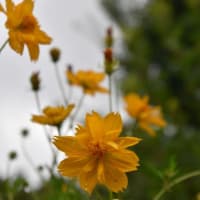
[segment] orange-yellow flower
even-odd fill
[[[128,113],[131,117],[135,118],[139,124],[139,127],[144,130],[149,134],[152,136],[155,136],[156,132],[154,130],[152,126],[164,127],[166,125],[166,121],[164,120],[161,112],[161,108],[158,106],[152,106],[148,104],[149,99],[148,96],[140,97],[138,94],[132,93],[124,97],[124,99],[126,103],[126,109]]]
[[[116,192],[122,191],[123,189],[127,187],[128,181],[125,173],[128,172],[137,170],[139,159],[135,153],[127,149],[127,147],[132,146],[138,143],[141,139],[134,137],[119,137],[120,133],[122,130],[122,121],[120,115],[117,113],[110,113],[104,117],[95,112],[91,114],[87,114],[86,119],[85,126],[79,125],[76,130],[75,136],[56,136],[53,141],[57,148],[62,151],[67,155],[67,158],[60,162],[58,169],[62,176],[75,177],[79,179],[81,188],[90,193],[92,192],[96,184],[102,184],[108,187],[111,191]]]
[[[72,104],[70,104],[66,107],[62,106],[52,107],[49,106],[44,108],[43,111],[43,115],[33,115],[32,117],[32,121],[40,124],[47,125],[57,126],[59,127],[62,123],[69,115],[74,107],[74,105]]]
[[[34,61],[38,60],[39,54],[39,44],[48,44],[51,42],[51,38],[44,32],[40,30],[40,27],[37,20],[33,14],[33,10],[34,4],[33,0],[24,0],[18,4],[16,5],[11,1],[13,0],[6,0],[6,11],[0,4],[0,11],[1,11],[7,16],[7,20],[5,24],[6,28],[8,29],[9,39],[9,44],[11,48],[15,51],[20,54],[22,54],[24,49],[24,45],[27,45],[29,51],[30,59]]]
[[[79,86],[84,90],[82,91],[86,94],[94,95],[97,92],[106,93],[109,91],[105,88],[100,86],[99,83],[104,80],[105,76],[105,74],[104,73],[96,72],[89,70],[87,71],[79,70],[75,75],[72,70],[67,70],[66,74],[68,81],[70,84]]]

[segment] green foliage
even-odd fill
[[[137,173],[130,175],[128,189],[123,195],[124,199],[152,199],[152,197],[164,184],[179,175],[192,170],[198,169],[200,165],[199,157],[200,153],[200,148],[199,144],[200,138],[199,134],[200,124],[200,92],[199,88],[200,84],[200,61],[199,57],[200,53],[200,0],[149,0],[145,5],[138,7],[133,5],[133,2],[129,1],[129,3],[118,0],[102,0],[103,6],[111,17],[118,25],[121,30],[124,44],[124,50],[120,57],[120,61],[126,74],[125,78],[121,81],[123,93],[136,92],[149,95],[153,104],[161,104],[169,124],[165,131],[165,134],[161,133],[155,138],[150,138],[144,135],[139,130],[135,130],[132,134],[144,139],[141,144],[136,147],[138,155],[142,159],[140,169]],[[187,181],[177,186],[166,195],[163,199],[176,199],[187,200],[196,199],[196,195],[199,191],[200,179],[196,179]],[[127,132],[129,132],[130,126],[126,125]]]

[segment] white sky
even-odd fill
[[[27,150],[36,164],[40,164],[49,163],[51,155],[41,126],[30,122],[31,114],[37,113],[34,97],[30,89],[29,79],[30,75],[33,71],[40,71],[40,75],[42,79],[42,90],[40,94],[43,106],[51,105],[60,100],[60,92],[58,91],[52,64],[48,54],[50,48],[54,46],[61,48],[62,52],[61,58],[59,65],[61,73],[65,71],[66,64],[72,63],[76,70],[81,68],[101,71],[102,57],[103,48],[102,41],[105,31],[108,26],[113,25],[100,8],[98,1],[92,0],[41,0],[43,1],[35,0],[35,6],[34,13],[40,23],[42,29],[50,35],[53,39],[53,43],[49,46],[42,46],[39,60],[36,63],[30,62],[26,48],[23,56],[17,55],[8,45],[3,51],[0,56],[0,95],[1,93],[0,108],[1,112],[0,119],[0,132],[1,136],[0,145],[0,158],[1,162],[0,169],[0,175],[5,177],[6,169],[7,154],[11,150],[17,150],[19,154],[18,160],[11,165],[11,174],[23,168],[29,179],[33,182],[38,179],[31,168],[22,155],[20,144],[20,130],[25,127],[29,128],[31,132],[30,137],[25,142]],[[107,96],[100,94],[93,98],[88,96],[85,100],[86,104],[82,113],[93,110],[105,113],[107,109],[104,105],[105,103],[107,107]],[[5,17],[0,13],[0,46],[7,38],[7,31],[4,26]],[[74,99],[76,100],[81,92],[75,92]],[[0,1],[4,6],[4,1]],[[64,82],[64,76],[62,73]]]

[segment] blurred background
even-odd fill
[[[39,20],[42,28],[54,39],[52,45],[60,48],[62,53],[59,65],[61,72],[65,70],[67,64],[72,64],[75,69],[92,69],[101,71],[103,55],[103,38],[107,27],[112,25],[116,43],[114,47],[116,56],[120,61],[120,69],[115,75],[115,82],[120,89],[121,94],[136,92],[142,95],[149,94],[151,104],[161,105],[168,124],[164,130],[158,131],[158,135],[152,138],[139,130],[132,133],[132,125],[129,120],[125,120],[124,134],[128,133],[143,138],[141,144],[134,148],[141,160],[141,165],[138,172],[129,174],[129,181],[128,190],[116,197],[120,199],[133,200],[149,200],[158,192],[164,182],[180,175],[200,168],[200,53],[200,0],[122,0],[106,0],[96,1],[88,0],[82,1],[78,0],[72,1],[68,0],[52,1],[42,0],[44,1],[35,1],[35,14]],[[33,95],[30,89],[29,77],[32,71],[39,71],[42,78],[42,86],[41,97],[43,106],[59,102],[60,96],[49,56],[49,47],[42,47],[39,61],[35,63],[30,63],[27,52],[21,57],[7,47],[0,56],[0,68],[1,114],[0,118],[1,122],[0,158],[3,162],[0,166],[0,175],[2,179],[6,178],[8,157],[8,153],[12,150],[16,150],[19,155],[16,161],[12,162],[9,171],[10,176],[13,177],[23,170],[30,186],[39,183],[38,177],[21,154],[21,139],[20,132],[25,128],[30,129],[30,135],[26,143],[26,148],[36,164],[41,165],[49,162],[50,153],[43,137],[41,127],[30,122],[31,114],[37,112]],[[200,178],[196,177],[180,184],[166,194],[163,199],[199,200],[200,186]],[[106,114],[107,108],[103,109],[105,100],[105,96],[97,95],[95,99],[88,97],[86,103],[80,115],[93,109]],[[0,35],[0,40],[2,44],[7,37],[6,29],[2,28]],[[73,196],[64,199],[87,199],[87,197]],[[4,17],[0,14],[0,26],[4,26]],[[74,96],[75,101],[79,96],[79,90]],[[44,195],[41,199],[51,199]],[[33,198],[26,195],[27,200]],[[61,186],[57,184],[55,188]]]

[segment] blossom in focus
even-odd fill
[[[78,125],[74,136],[58,136],[54,137],[54,143],[59,150],[64,152],[68,157],[59,163],[58,169],[62,176],[75,177],[79,179],[81,188],[90,193],[92,192],[96,184],[102,184],[108,187],[112,192],[119,192],[126,188],[128,183],[127,177],[125,173],[128,172],[137,170],[139,159],[135,153],[127,148],[136,144],[141,140],[135,137],[119,137],[122,130],[122,121],[120,115],[117,113],[110,113],[104,117],[95,112],[91,114],[86,114],[85,126]]]
[[[41,115],[33,115],[32,117],[32,121],[40,124],[47,125],[57,126],[59,127],[65,119],[69,116],[71,112],[74,107],[74,105],[72,104],[70,104],[66,107],[62,106],[52,107],[48,106],[43,109],[43,114]]]
[[[126,109],[129,115],[137,120],[138,123],[140,128],[147,132],[149,135],[154,136],[155,136],[156,133],[154,129],[153,130],[153,126],[163,127],[166,125],[166,121],[164,120],[161,112],[161,108],[158,106],[153,106],[149,105],[149,100],[148,96],[141,97],[137,94],[133,93],[130,93],[124,97],[124,100],[126,104]]]
[[[90,70],[86,71],[80,70],[75,74],[72,70],[67,70],[66,74],[68,82],[72,85],[76,85],[81,87],[82,88],[84,93],[87,94],[93,95],[97,92],[103,93],[107,93],[108,91],[107,89],[99,85],[100,82],[104,80],[105,76],[105,74],[104,73],[96,72]]]
[[[39,54],[39,44],[48,44],[50,43],[52,39],[44,32],[40,30],[40,27],[37,20],[33,14],[34,2],[33,0],[24,0],[16,5],[11,1],[13,0],[6,0],[6,11],[0,3],[0,12],[3,12],[7,17],[7,19],[5,25],[8,30],[9,39],[8,39],[10,47],[15,51],[20,54],[22,54],[24,49],[25,44],[28,48],[29,53],[31,61],[35,61],[38,60]]]

